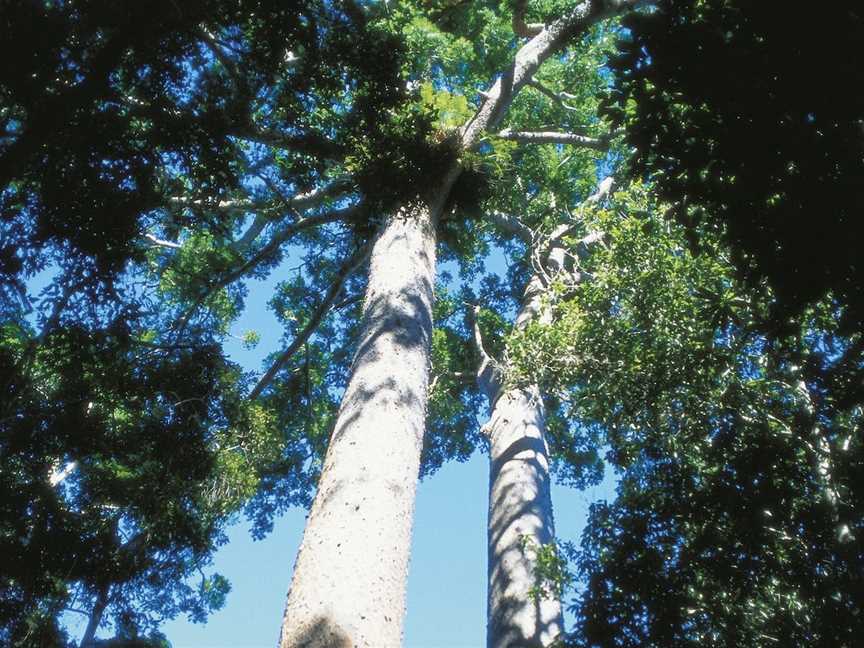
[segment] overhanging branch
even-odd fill
[[[254,401],[273,380],[279,371],[306,342],[315,331],[340,295],[347,279],[368,257],[372,247],[371,243],[365,245],[352,255],[340,268],[327,293],[324,298],[312,314],[309,321],[288,347],[277,358],[268,370],[261,378],[250,393],[249,399]]]
[[[516,216],[496,211],[487,213],[487,218],[500,229],[505,232],[513,235],[527,245],[531,245],[533,241],[533,234],[530,228],[523,224]]]
[[[562,144],[603,151],[608,149],[608,138],[594,138],[574,133],[545,131],[513,131],[508,128],[497,133],[497,137],[507,140],[535,144]]]
[[[248,141],[291,151],[317,156],[331,160],[341,160],[344,154],[342,146],[320,134],[312,133],[297,135],[282,133],[275,129],[258,128],[253,126],[245,126],[232,129],[229,135]]]
[[[276,233],[265,246],[249,259],[236,269],[231,271],[220,280],[208,287],[204,293],[183,315],[179,321],[179,328],[183,328],[193,313],[213,295],[217,292],[241,278],[263,262],[272,257],[285,242],[302,231],[328,223],[342,221],[350,221],[359,212],[361,205],[351,207],[302,218]]]

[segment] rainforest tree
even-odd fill
[[[204,573],[229,519],[254,493],[265,493],[253,512],[267,526],[269,486],[279,476],[280,507],[306,502],[315,477],[296,426],[247,396],[255,384],[225,357],[220,345],[244,292],[232,282],[275,261],[280,243],[312,223],[289,223],[262,243],[259,235],[281,214],[291,218],[351,188],[338,181],[319,193],[308,190],[326,164],[308,153],[336,154],[329,134],[370,131],[362,123],[379,108],[399,102],[399,85],[384,66],[361,65],[380,51],[394,52],[385,35],[368,32],[361,12],[314,3],[210,2],[175,4],[13,2],[4,5],[1,23],[8,52],[0,79],[3,133],[0,148],[2,175],[2,407],[0,427],[2,462],[2,544],[4,553],[0,637],[12,645],[61,645],[67,640],[58,622],[62,614],[83,614],[88,621],[80,644],[91,645],[98,627],[110,624],[126,640],[151,633],[162,620],[182,612],[199,621],[222,604],[229,586],[220,575]],[[284,168],[298,199],[285,198],[275,179],[270,190],[258,173],[265,166]],[[356,111],[327,103],[352,79]],[[282,133],[257,122],[277,105]],[[312,96],[323,104],[311,124],[304,112]],[[283,394],[280,407],[300,397],[296,391]],[[262,209],[257,222],[245,207]]]
[[[487,443],[491,459],[489,646],[552,645],[561,637],[561,558],[555,548],[549,487],[550,466],[577,486],[600,478],[600,448],[623,476],[618,502],[596,507],[578,564],[587,584],[578,601],[575,641],[587,645],[815,643],[849,645],[856,625],[828,623],[860,608],[859,431],[861,398],[857,263],[848,231],[861,163],[858,103],[833,85],[818,98],[803,90],[820,65],[848,80],[858,78],[835,50],[814,51],[802,11],[790,36],[766,7],[726,1],[294,2],[204,0],[188,3],[20,2],[4,5],[0,29],[14,54],[0,63],[0,169],[3,401],[0,416],[3,503],[0,542],[16,563],[2,569],[2,639],[16,644],[65,642],[57,617],[68,609],[88,616],[84,646],[110,617],[119,637],[136,638],[179,611],[200,618],[223,603],[228,583],[210,573],[193,586],[231,517],[244,508],[260,537],[289,505],[312,505],[282,624],[281,645],[399,645],[416,478]],[[221,350],[254,279],[281,273],[270,306],[284,327],[284,345],[269,356],[260,375],[243,374]],[[837,253],[823,263],[804,264],[803,218],[824,208]],[[856,43],[861,13],[843,3],[817,16],[838,26],[836,44]],[[483,275],[484,260],[494,246],[511,261],[506,283]],[[458,262],[461,287],[437,281],[437,259]],[[604,111],[613,126],[598,118],[598,97],[612,84]],[[707,61],[715,75],[705,80],[695,68]],[[684,229],[656,216],[671,209]],[[620,54],[603,66],[617,34]],[[485,397],[490,423],[476,425]],[[767,95],[760,107],[739,99]]]

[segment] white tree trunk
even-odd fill
[[[490,443],[490,473],[488,547],[488,608],[487,647],[492,648],[540,648],[549,646],[563,631],[562,607],[558,597],[535,596],[534,588],[538,585],[536,550],[554,541],[554,527],[543,402],[536,388],[524,389],[510,389],[497,398],[489,422],[485,427]]]
[[[482,360],[477,375],[478,385],[487,397],[491,410],[490,421],[482,428],[490,443],[490,479],[488,533],[487,648],[545,648],[552,645],[564,631],[562,608],[559,595],[542,589],[537,551],[554,543],[554,524],[544,406],[537,385],[506,388],[506,368],[492,368],[495,364],[484,349],[480,329],[474,321],[474,338]],[[552,309],[548,300],[550,281],[565,274],[566,252],[559,239],[570,228],[568,224],[555,232],[548,242],[538,244],[549,248],[542,254],[543,271],[533,274],[525,289],[514,327],[520,330],[533,321],[552,323]],[[500,223],[518,234],[520,223],[502,216]],[[533,244],[526,231],[520,235],[526,243]]]
[[[280,641],[281,648],[306,646],[394,648],[400,646],[417,477],[425,425],[435,263],[435,238],[433,213],[424,206],[391,218],[375,242],[371,257],[361,334],[349,382],[331,438],[317,492],[308,520],[289,592]]]

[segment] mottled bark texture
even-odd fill
[[[537,570],[536,549],[554,542],[554,526],[544,412],[542,400],[536,388],[507,390],[497,398],[489,423],[485,427],[490,443],[490,476],[488,542],[488,611],[487,644],[488,648],[539,648],[549,646],[563,631],[562,607],[559,598],[535,596]]]
[[[491,410],[490,421],[482,428],[490,443],[490,479],[488,535],[488,596],[487,647],[492,648],[545,648],[553,644],[564,631],[561,601],[558,596],[540,595],[537,550],[554,542],[554,525],[544,407],[539,386],[507,386],[508,367],[499,365],[486,353],[475,318],[474,334],[481,360],[477,374],[478,385],[487,397]],[[576,270],[567,268],[567,253],[561,240],[577,224],[565,223],[556,228],[548,238],[535,238],[516,217],[498,214],[493,220],[498,227],[519,238],[531,247],[537,269],[526,285],[514,327],[521,330],[534,321],[549,324],[553,322],[550,287],[554,281],[563,279],[572,284],[580,282],[582,277]],[[611,191],[611,178],[601,182],[597,192],[586,200],[586,204],[598,202]],[[576,256],[584,255],[588,245],[602,238],[602,233],[596,232],[582,239],[575,249]]]
[[[435,227],[431,210],[427,206],[403,211],[389,219],[376,241],[372,252],[360,339],[348,384],[326,456],[317,493],[306,526],[289,593],[280,640],[280,648],[356,646],[387,648],[400,646],[415,494],[424,430],[432,322],[433,289],[435,266]]]
[[[490,473],[488,534],[487,647],[492,648],[539,648],[550,646],[563,631],[562,607],[558,597],[539,596],[537,550],[554,542],[554,526],[544,408],[538,386],[508,387],[504,379],[508,371],[488,355],[484,348],[479,328],[474,322],[475,340],[481,359],[477,374],[478,385],[487,397],[491,409],[490,420],[482,429],[489,442]],[[516,328],[524,328],[531,320],[549,321],[551,314],[545,299],[549,284],[545,274],[537,273],[529,280],[515,324]],[[559,245],[552,245],[545,259],[545,265],[552,276],[564,271],[564,251]],[[515,219],[501,216],[502,224],[518,235],[520,223]]]

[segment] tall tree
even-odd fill
[[[304,535],[283,622],[281,645],[396,645],[400,641],[415,486],[422,452],[423,423],[428,395],[426,375],[431,348],[435,231],[447,209],[449,197],[468,156],[502,121],[518,93],[527,86],[542,63],[599,20],[637,4],[633,2],[586,2],[571,8],[529,34],[531,40],[517,49],[467,121],[443,137],[454,156],[435,174],[424,179],[424,188],[387,218],[374,247],[372,271],[382,269],[388,249],[394,260],[392,282],[370,274],[359,346],[352,365],[352,372],[330,443],[319,487]],[[419,373],[405,376],[403,384],[387,383],[386,377],[402,375],[401,364]],[[418,263],[413,274],[399,270],[400,261],[406,268]],[[391,430],[378,446],[369,442]],[[389,473],[396,463],[400,466],[398,473]]]
[[[496,360],[486,351],[475,307],[473,321],[475,343],[481,359],[477,373],[477,381],[489,404],[490,416],[482,430],[489,443],[490,478],[488,536],[488,603],[487,646],[549,646],[558,641],[564,630],[557,570],[563,562],[558,555],[555,540],[551,492],[550,453],[544,401],[549,399],[536,383],[521,384],[513,381],[514,367],[507,361]],[[542,236],[514,217],[498,213],[494,218],[503,229],[517,237],[525,244],[535,269],[526,286],[514,325],[517,336],[533,323],[549,325],[553,319],[553,302],[557,293],[582,281],[578,266],[579,249],[575,268],[563,241],[582,225],[576,221],[560,225],[547,236]],[[598,202],[609,192],[610,179],[602,183],[600,191],[587,199],[588,204]],[[575,245],[583,248],[602,237],[594,232]]]
[[[853,645],[861,623],[854,611],[861,601],[860,444],[860,405],[845,407],[827,385],[803,379],[802,366],[820,356],[822,345],[840,348],[855,342],[843,335],[842,317],[827,301],[807,311],[794,335],[771,340],[762,331],[772,305],[769,289],[754,290],[741,284],[719,240],[703,240],[713,253],[694,256],[687,249],[684,229],[661,221],[661,210],[639,186],[616,195],[609,209],[591,211],[586,218],[607,235],[607,245],[595,247],[583,265],[593,279],[580,285],[572,298],[559,304],[559,318],[551,325],[537,327],[512,344],[520,369],[551,389],[568,388],[571,415],[605,430],[610,462],[623,472],[617,501],[594,506],[577,563],[586,587],[574,606],[579,621],[573,640],[579,646],[708,645]]]
[[[371,64],[384,51],[396,66],[394,39],[367,30],[362,12],[352,4],[296,3],[289,12],[282,3],[215,1],[141,6],[126,3],[6,2],[0,19],[8,52],[0,79],[3,133],[0,148],[3,259],[0,448],[3,463],[1,539],[6,556],[0,575],[0,640],[13,645],[60,645],[66,640],[58,619],[66,611],[87,616],[82,645],[92,644],[100,627],[110,625],[126,639],[149,633],[164,619],[182,612],[199,621],[223,602],[229,586],[221,576],[205,573],[212,551],[223,541],[222,528],[262,483],[265,488],[250,510],[264,529],[270,520],[272,484],[278,478],[280,507],[307,501],[313,479],[307,441],[287,412],[274,412],[272,400],[247,401],[248,377],[225,358],[220,346],[243,298],[242,278],[274,264],[282,246],[297,234],[337,220],[356,226],[362,244],[364,219],[357,209],[339,210],[331,202],[350,193],[355,184],[326,175],[332,159],[354,152],[357,139],[373,132],[366,124],[401,98],[396,68]],[[338,266],[327,258],[315,271],[322,282],[332,278]],[[27,291],[38,272],[48,285],[39,296]],[[298,402],[305,394],[287,390],[275,407]],[[353,107],[332,102],[351,83]],[[356,246],[349,225],[340,250]],[[300,210],[317,210],[305,220]]]

